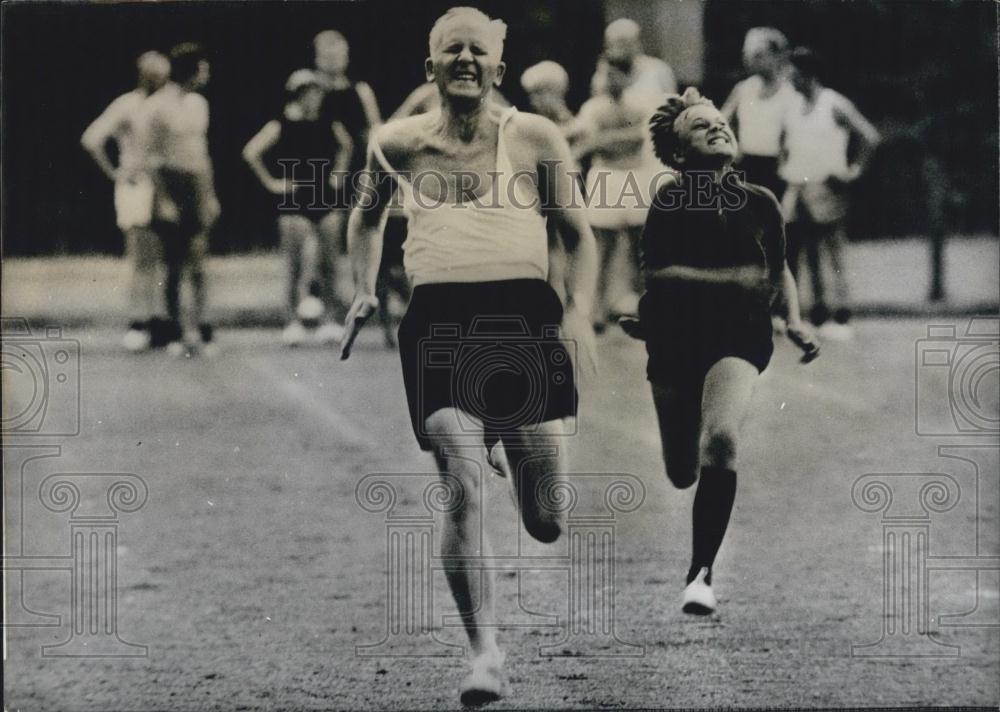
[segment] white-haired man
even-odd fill
[[[604,35],[604,50],[591,81],[591,92],[594,97],[608,92],[608,70],[614,64],[628,76],[628,88],[626,92],[631,100],[631,93],[654,97],[654,102],[659,102],[665,94],[674,93],[678,90],[673,69],[662,59],[644,54],[640,37],[641,29],[636,21],[626,18],[622,18],[612,22],[606,27]]]
[[[459,688],[464,705],[496,700],[504,693],[503,655],[496,643],[488,540],[480,530],[483,463],[507,460],[524,526],[538,540],[551,543],[561,534],[562,514],[543,495],[562,481],[564,420],[576,414],[576,394],[572,366],[558,331],[561,321],[564,339],[574,339],[582,357],[592,359],[594,341],[588,318],[595,278],[595,244],[583,215],[578,185],[570,172],[574,160],[557,126],[539,116],[498,109],[487,97],[505,74],[502,53],[505,25],[472,8],[452,8],[436,22],[430,34],[430,54],[424,68],[441,96],[440,110],[382,125],[370,142],[363,201],[350,215],[348,236],[357,292],[349,314],[342,358],[346,358],[362,323],[376,310],[375,281],[381,249],[379,225],[384,208],[398,186],[409,222],[404,264],[415,289],[399,333],[401,361],[413,428],[422,449],[431,450],[452,498],[445,517],[442,547],[448,581],[471,643],[472,671]],[[575,262],[566,310],[546,281],[547,249],[545,213],[558,222]],[[534,387],[528,372],[544,373],[544,387]],[[501,444],[506,456],[490,458],[489,446]],[[510,369],[513,351],[529,361]]]
[[[146,118],[146,99],[166,83],[170,73],[170,61],[160,52],[150,51],[141,55],[137,60],[138,83],[136,88],[116,98],[87,128],[81,138],[81,144],[88,151],[104,174],[114,182],[114,201],[117,225],[125,236],[127,257],[132,271],[128,307],[130,324],[123,340],[124,347],[131,351],[142,351],[151,344],[151,329],[157,306],[156,273],[161,261],[159,238],[151,229],[154,187],[145,165],[142,135]],[[118,149],[117,166],[108,155],[107,144],[113,137]]]

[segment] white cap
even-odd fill
[[[606,41],[627,40],[639,40],[641,29],[638,23],[631,19],[626,18],[622,18],[612,22],[606,27],[604,36]]]

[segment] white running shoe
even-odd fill
[[[499,651],[493,653],[485,653],[475,658],[471,662],[472,670],[462,683],[459,690],[461,704],[468,706],[478,706],[499,700],[508,693],[508,682],[502,668],[505,660],[505,654]]]
[[[338,344],[343,341],[345,334],[345,330],[343,326],[334,321],[323,323],[317,330],[316,335],[317,340],[323,344]]]
[[[190,354],[189,353],[187,347],[182,341],[172,341],[167,345],[166,350],[169,355],[175,358],[179,358]]]
[[[702,567],[693,581],[684,589],[682,608],[683,612],[694,615],[708,615],[714,612],[717,606],[717,601],[710,585],[704,582],[710,570],[706,567]]]
[[[122,341],[123,347],[128,351],[132,353],[136,353],[147,350],[150,345],[150,334],[148,330],[131,328],[125,334]]]
[[[286,346],[293,347],[300,345],[307,338],[307,332],[303,324],[297,320],[293,320],[287,324],[282,332],[281,337],[282,341]]]

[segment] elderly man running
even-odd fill
[[[433,451],[442,479],[454,495],[443,525],[442,549],[447,577],[472,647],[472,671],[459,688],[462,702],[469,705],[499,699],[504,691],[503,655],[495,641],[492,574],[481,563],[491,550],[481,531],[481,466],[492,445],[503,444],[524,527],[537,540],[550,543],[561,535],[561,515],[544,495],[563,478],[565,419],[576,413],[576,390],[565,339],[574,341],[581,357],[592,361],[594,340],[588,312],[593,298],[596,245],[582,207],[569,147],[555,124],[539,116],[498,109],[486,99],[505,74],[502,52],[506,26],[473,8],[452,8],[431,29],[426,71],[441,96],[441,109],[380,126],[370,142],[364,198],[349,218],[348,239],[357,293],[348,316],[342,357],[347,358],[361,325],[378,308],[374,290],[381,249],[380,218],[398,184],[409,223],[403,263],[415,289],[398,338],[412,425],[422,449]],[[558,222],[573,262],[566,310],[547,282],[546,216]]]

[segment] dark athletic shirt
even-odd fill
[[[278,120],[282,129],[279,140],[271,152],[274,161],[295,161],[294,167],[285,168],[278,162],[277,175],[292,178],[300,186],[292,199],[277,198],[279,206],[284,202],[284,207],[279,209],[281,213],[293,213],[311,216],[319,216],[328,212],[335,198],[334,191],[328,186],[328,178],[340,147],[331,127],[331,122],[320,120],[292,120],[283,115]],[[298,208],[291,208],[292,203]]]
[[[643,269],[656,269],[677,265],[705,268],[719,268],[753,265],[767,268],[772,278],[777,279],[783,270],[785,257],[785,242],[783,221],[777,201],[770,191],[758,185],[737,182],[734,174],[730,174],[724,205],[737,206],[733,208],[694,209],[684,197],[686,191],[683,185],[673,184],[662,187],[648,215],[641,241]],[[686,337],[699,338],[711,330],[720,335],[746,333],[746,327],[764,322],[770,330],[769,304],[767,298],[753,297],[742,290],[723,286],[673,282],[652,282],[640,302],[640,313],[652,336],[673,339],[683,333]],[[672,205],[685,206],[668,209]]]
[[[320,117],[328,125],[334,121],[338,121],[344,126],[354,143],[354,149],[350,165],[350,169],[352,173],[364,167],[366,148],[366,133],[368,129],[368,122],[361,99],[358,93],[356,83],[352,82],[348,87],[331,89],[326,92],[320,111]]]

